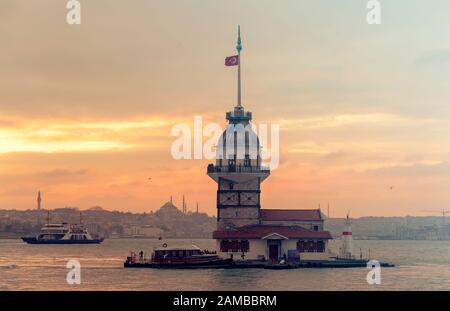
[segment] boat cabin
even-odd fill
[[[204,253],[198,248],[158,248],[160,249],[155,249],[153,257],[156,262],[159,259],[182,258],[201,255]]]

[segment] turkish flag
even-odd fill
[[[226,57],[225,62],[225,66],[237,66],[239,63],[239,56],[237,55],[233,55],[235,56]]]

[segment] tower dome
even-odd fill
[[[226,114],[227,124],[226,129],[219,138],[217,145],[216,164],[218,167],[227,166],[236,167],[236,169],[243,169],[252,167],[256,169],[261,166],[261,148],[258,136],[257,135],[252,126],[251,121],[252,116],[251,112],[245,112],[244,108],[236,106],[234,110]]]

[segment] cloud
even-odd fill
[[[431,178],[441,177],[450,178],[450,161],[444,161],[446,162],[430,163],[420,163],[401,165],[397,165],[378,168],[372,170],[368,170],[367,173],[378,176],[401,177],[409,177],[413,178],[426,177],[433,177]]]
[[[7,126],[0,126],[0,153],[25,152],[36,152],[47,153],[72,152],[119,151],[142,147],[149,148],[156,148],[164,146],[162,142],[170,137],[169,126],[177,121],[171,119],[148,119],[142,118],[141,120],[125,121],[91,121],[87,122],[63,119],[34,119],[27,122],[23,120],[13,123],[9,120]]]
[[[446,49],[443,49],[439,50],[430,51],[423,53],[420,57],[416,59],[415,63],[418,65],[423,66],[429,66],[427,65],[437,66],[445,64],[450,64],[450,50]]]
[[[59,168],[58,168],[50,170],[36,173],[34,177],[47,179],[60,178],[76,176],[83,176],[87,174],[88,172],[88,169],[71,170]]]
[[[283,119],[279,120],[282,130],[289,130],[320,129],[325,129],[341,127],[346,127],[356,125],[368,125],[377,124],[375,125],[397,124],[406,122],[408,119],[399,115],[384,113],[356,113],[352,114],[336,114],[322,115],[304,118],[292,119]]]

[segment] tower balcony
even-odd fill
[[[211,178],[217,182],[219,177],[220,177],[239,182],[241,182],[255,178],[261,178],[261,182],[270,175],[270,168],[263,166],[255,166],[235,165],[217,166],[219,165],[209,164],[207,168],[207,173]]]
[[[220,172],[229,173],[261,173],[261,172],[270,174],[270,169],[269,167],[259,166],[252,166],[232,165],[220,166],[212,164],[209,164],[207,168],[208,175],[210,173],[222,173]]]
[[[226,113],[226,120],[233,124],[242,123],[247,124],[252,118],[252,113],[250,112],[246,112],[242,109],[244,108],[236,108],[235,111]]]

